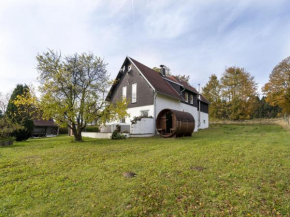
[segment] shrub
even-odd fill
[[[34,128],[34,124],[32,120],[26,119],[25,121],[24,119],[23,125],[23,129],[17,130],[12,133],[13,136],[16,137],[16,141],[24,141],[30,138],[32,135]]]
[[[100,131],[98,126],[87,126],[85,131],[88,132],[100,132]]]
[[[24,127],[22,127],[18,124],[12,123],[11,120],[6,117],[2,117],[1,119],[0,117],[0,142],[3,143],[11,141],[13,141],[16,139],[13,137],[11,137],[12,132],[16,130],[20,130]]]
[[[111,138],[115,140],[126,139],[126,136],[121,134],[117,131],[115,130],[113,133]]]
[[[68,132],[68,128],[67,127],[65,128],[59,128],[59,134],[66,134],[67,136]]]

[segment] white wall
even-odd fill
[[[198,128],[203,129],[210,127],[209,126],[209,117],[207,113],[200,112],[200,118],[201,126]]]
[[[195,120],[195,127],[194,131],[197,131],[198,129],[198,115],[197,108],[186,104],[184,103],[180,103],[180,101],[176,99],[162,95],[163,94],[158,94],[156,98],[156,116],[158,116],[159,112],[164,109],[169,108],[167,109],[172,109],[180,111],[191,113]]]
[[[131,128],[130,133],[133,134],[153,134],[154,136],[155,130],[154,126],[155,122],[153,118],[143,118],[139,121],[135,121],[137,122],[135,124],[131,124]]]
[[[93,138],[104,138],[109,139],[110,137],[111,139],[112,133],[106,133],[90,132],[83,132],[80,134],[84,137]]]
[[[144,106],[133,108],[129,108],[128,107],[127,112],[130,116],[125,119],[126,124],[127,123],[131,123],[131,119],[132,121],[134,117],[137,117],[141,115],[141,111],[146,110],[148,110],[148,116],[150,116],[154,117],[154,105],[150,105],[148,106]]]
[[[118,124],[120,126],[121,130],[121,132],[126,131],[130,132],[130,124],[123,123],[113,122],[111,123],[107,123],[106,125],[102,125],[100,128],[100,132],[103,133],[111,133],[115,130],[116,130]]]

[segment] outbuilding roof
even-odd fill
[[[43,120],[35,119],[34,121],[33,119],[34,126],[38,126],[49,127],[57,127],[57,126],[52,119],[50,120]]]

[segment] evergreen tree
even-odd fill
[[[266,101],[264,95],[260,100],[258,96],[257,99],[256,104],[256,108],[253,114],[253,118],[276,118],[280,116],[282,111],[282,109],[278,106],[272,106],[268,103]]]
[[[17,141],[21,141],[26,140],[30,137],[31,137],[33,132],[34,126],[33,121],[30,116],[28,111],[25,113],[19,111],[24,109],[19,107],[15,105],[14,100],[16,100],[18,96],[22,96],[25,92],[29,92],[29,89],[27,85],[24,85],[18,84],[14,90],[11,96],[8,104],[6,113],[8,118],[13,122],[19,124],[23,126],[23,129],[14,131],[12,134],[16,139]]]

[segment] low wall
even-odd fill
[[[82,132],[82,136],[84,137],[93,138],[99,138],[110,139],[112,135],[112,133],[107,133],[91,132]]]
[[[128,131],[126,132],[130,132],[130,126],[129,124],[119,123],[111,123],[113,124],[108,124],[104,126],[102,126],[100,127],[100,131],[103,133],[112,133],[115,129],[116,131],[116,126],[119,125],[120,127],[121,132]]]
[[[85,137],[92,138],[111,139],[112,135],[112,133],[108,133],[92,132],[82,132],[82,136]],[[128,133],[121,133],[124,135],[128,138],[130,138],[130,134]]]
[[[153,136],[155,132],[154,119],[152,118],[143,118],[140,120],[136,121],[136,123],[135,124],[131,124],[131,127],[130,134],[134,135],[135,134],[139,134],[141,138],[142,136],[140,135],[145,134],[153,134]]]

